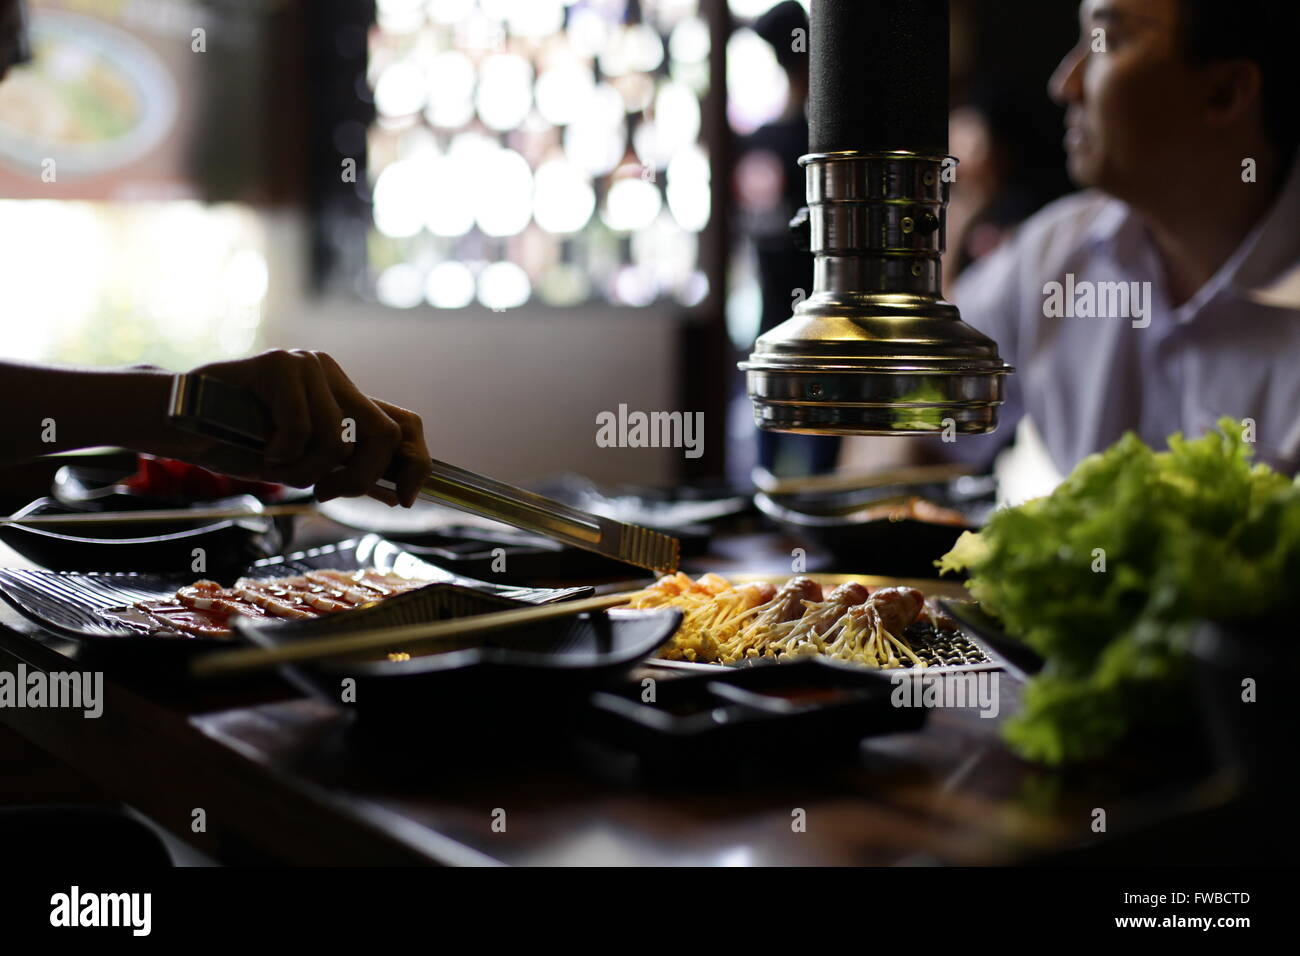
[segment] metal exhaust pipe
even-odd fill
[[[1000,359],[995,343],[962,321],[956,307],[942,299],[940,258],[945,246],[946,208],[956,160],[947,155],[949,0],[813,0],[810,21],[810,152],[799,160],[806,174],[808,211],[796,228],[806,228],[808,247],[815,257],[814,289],[787,321],[759,338],[744,369],[758,427],[771,431],[816,434],[976,434],[994,431],[1003,397],[1003,378],[1013,370]]]

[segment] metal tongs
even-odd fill
[[[679,540],[642,527],[594,515],[518,487],[431,458],[431,473],[425,478],[419,496],[440,503],[657,572],[676,571],[679,560]],[[261,401],[254,393],[203,374],[187,373],[175,375],[167,418],[182,429],[257,451],[264,449],[272,434],[271,417]],[[386,477],[377,482],[377,486],[393,491],[394,483]]]

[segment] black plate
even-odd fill
[[[232,646],[232,640],[181,635],[151,635],[134,626],[104,615],[105,611],[141,600],[165,598],[200,575],[168,575],[133,573],[75,573],[0,568],[0,597],[41,628],[77,642],[77,660],[100,666],[154,669],[181,674],[194,654]],[[363,538],[261,560],[221,579],[226,584],[236,576],[277,577],[318,569],[354,570],[371,566],[381,571],[426,578],[443,585],[453,585],[509,601],[535,604],[584,595],[591,589],[522,589],[463,578],[427,563],[376,534]]]
[[[452,526],[439,533],[394,536],[409,552],[468,577],[491,577],[495,580],[520,585],[606,579],[626,579],[631,569],[626,563],[546,538],[511,529],[499,532],[471,527]]]
[[[208,574],[217,575],[278,553],[284,546],[283,528],[270,517],[253,516],[218,520],[204,519],[77,526],[76,530],[61,530],[56,526],[0,525],[0,540],[33,563],[54,571],[130,571],[174,574],[194,566],[196,549],[202,549]],[[124,510],[157,505],[144,505],[129,496],[114,496],[80,506],[70,506],[48,497],[38,499],[15,513],[14,517],[91,513],[118,509],[105,506],[111,502]],[[203,503],[194,507],[256,510],[261,504],[249,494]],[[126,506],[117,499],[128,499]]]
[[[880,671],[813,658],[786,663],[764,663],[749,668],[658,681],[651,701],[640,684],[591,695],[587,731],[605,746],[636,756],[640,777],[689,780],[716,773],[804,765],[850,755],[865,736],[920,729],[926,719],[926,709],[897,707],[893,705],[894,680]]]
[[[999,621],[987,614],[977,602],[956,601],[941,597],[938,602],[944,611],[958,623],[966,633],[985,645],[992,657],[999,659],[1005,668],[1015,676],[1024,679],[1039,672],[1045,664],[1042,657],[1026,644],[1008,635]]]
[[[137,473],[134,467],[129,471],[82,465],[68,465],[59,469],[53,477],[51,495],[59,503],[73,510],[94,509],[109,511],[122,511],[184,507],[214,507],[220,503],[211,499],[179,502],[173,499],[137,491],[121,484],[123,480]],[[268,505],[303,503],[314,500],[314,490],[278,485],[274,494],[265,497],[248,493],[235,497],[242,502],[248,496]],[[292,541],[297,515],[281,514],[272,518],[285,544]],[[279,546],[263,555],[278,553]],[[134,570],[147,570],[137,566]],[[152,529],[145,528],[144,534]]]
[[[775,495],[758,492],[754,498],[756,508],[787,532],[830,552],[837,560],[865,573],[902,577],[935,577],[934,562],[949,550],[964,531],[979,529],[994,505],[994,489],[991,479],[968,476],[948,482],[908,486],[892,486],[862,490]],[[915,496],[960,513],[968,519],[960,526],[911,519],[867,518],[865,512],[880,500],[900,495]]]
[[[538,722],[557,715],[578,697],[621,676],[664,644],[679,626],[682,615],[677,609],[619,609],[585,613],[466,638],[461,648],[420,655],[417,647],[409,660],[390,660],[385,653],[284,666],[284,676],[310,693],[332,703],[350,705],[370,719],[428,720],[431,714],[453,712],[459,727],[472,719],[480,732],[487,726],[516,726],[518,714],[529,711]],[[274,624],[238,623],[238,631],[247,641],[270,648],[308,638],[404,624],[411,615],[402,613],[397,598],[353,614]],[[352,680],[350,699],[344,700],[344,680]],[[422,593],[401,596],[421,600]]]
[[[421,500],[411,509],[391,509],[366,498],[339,498],[322,504],[321,512],[338,524],[377,532],[435,563],[464,575],[527,585],[555,584],[581,581],[626,579],[628,564],[486,519],[470,518],[448,507]],[[669,491],[640,488],[622,488],[607,496],[579,476],[568,475],[530,484],[529,489],[583,510],[646,527],[677,538],[683,559],[707,553],[715,522],[731,521],[753,510],[749,498],[730,488],[680,486]]]
[[[522,586],[597,580],[622,580],[628,577],[630,566],[624,562],[547,538],[503,526],[500,530],[470,525],[449,524],[433,532],[383,531],[386,538],[401,544],[410,551],[431,562],[465,576],[486,578]],[[664,530],[678,538],[683,558],[705,553],[709,540],[707,528]],[[323,511],[337,522],[341,512],[331,501]]]

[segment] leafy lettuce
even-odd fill
[[[1130,734],[1187,719],[1186,640],[1195,621],[1241,622],[1279,618],[1300,606],[1300,484],[1252,460],[1252,448],[1240,424],[1224,418],[1216,430],[1192,441],[1173,434],[1165,452],[1155,452],[1130,433],[1105,452],[1087,457],[1050,496],[996,512],[982,532],[965,534],[937,564],[942,571],[968,571],[970,593],[1014,635],[1035,649],[1047,663],[1026,688],[1023,710],[1005,725],[1006,740],[1021,756],[1054,765],[1106,755]]]

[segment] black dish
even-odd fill
[[[202,575],[126,573],[79,573],[0,568],[0,597],[31,621],[47,631],[73,641],[76,659],[90,666],[183,676],[193,655],[234,646],[235,639],[208,638],[174,634],[147,634],[142,628],[104,614],[111,609],[131,605],[134,601],[162,599]],[[463,578],[427,563],[375,534],[364,538],[260,560],[218,580],[228,581],[238,576],[277,577],[318,569],[354,570],[369,567],[388,572],[429,578],[434,585],[450,585],[513,602],[536,604],[589,594],[590,589],[520,589]]]
[[[208,499],[179,502],[172,499],[135,491],[120,484],[123,480],[135,474],[135,470],[127,471],[80,465],[68,465],[59,469],[53,477],[51,495],[60,503],[72,509],[90,508],[107,511],[126,511],[140,509],[158,509],[182,506],[213,507],[218,501]],[[252,498],[268,505],[296,504],[314,501],[314,490],[279,485],[275,495],[264,498],[250,494],[237,496],[240,500]],[[292,543],[296,516],[291,514],[275,515],[273,519],[285,545]]]
[[[503,526],[501,530],[471,525],[450,524],[435,531],[411,532],[384,532],[386,538],[401,544],[411,552],[431,562],[468,577],[485,578],[522,586],[596,580],[625,580],[631,570],[628,564],[597,553]],[[688,528],[662,531],[678,538],[683,558],[706,552],[709,539],[708,529]],[[338,509],[326,508],[328,515],[337,522]]]
[[[197,556],[194,549],[201,549],[207,575],[218,575],[281,552],[285,541],[281,528],[270,516],[253,516],[236,518],[187,520],[72,526],[31,526],[0,524],[0,540],[33,563],[54,571],[129,571],[178,574],[194,566]],[[119,509],[103,507],[108,502],[118,503],[115,495],[84,506],[69,506],[49,497],[38,499],[15,513],[14,517],[92,513]],[[252,495],[242,495],[195,506],[254,511],[262,506]],[[131,503],[137,509],[142,506],[137,499]]]
[[[980,528],[993,507],[994,490],[991,480],[968,476],[948,482],[908,486],[891,486],[863,490],[773,495],[758,491],[753,498],[757,509],[786,532],[830,552],[837,561],[863,573],[912,578],[933,578],[936,574],[934,562],[948,551],[963,532]],[[866,511],[875,505],[899,496],[920,498],[966,516],[965,524],[953,525],[913,519],[867,518]]]
[[[444,715],[463,731],[470,722],[478,736],[500,729],[515,733],[520,713],[541,724],[562,716],[582,695],[622,676],[664,644],[679,626],[682,615],[677,609],[638,610],[615,608],[496,631],[467,639],[458,648],[423,655],[414,647],[408,660],[390,660],[383,651],[349,659],[331,659],[288,665],[281,669],[287,678],[308,692],[333,704],[353,707],[371,723],[399,720],[427,721],[432,715]],[[345,616],[279,624],[240,623],[236,629],[246,641],[269,648],[306,639],[404,623],[395,600]],[[487,598],[480,611],[499,610],[522,602]],[[344,701],[344,681],[350,679],[351,696]],[[424,591],[408,595],[415,601]]]
[[[650,701],[642,683],[595,693],[590,698],[586,731],[600,745],[635,758],[638,776],[666,782],[719,774],[810,765],[851,755],[864,736],[918,730],[927,719],[924,708],[895,707],[893,703],[894,680],[880,671],[814,658],[786,663],[768,663],[722,672],[657,681]]]
[[[410,551],[431,562],[470,577],[486,577],[518,585],[600,579],[626,579],[630,570],[627,564],[605,556],[526,532],[510,530],[499,532],[481,528],[450,526],[443,531],[425,534],[393,536]]]
[[[628,576],[628,565],[607,557],[485,519],[470,518],[449,507],[421,501],[411,510],[387,509],[365,499],[335,499],[322,505],[322,513],[338,524],[378,532],[439,565],[465,575],[526,585],[597,580],[623,580]],[[625,487],[608,496],[584,479],[569,475],[529,484],[529,489],[579,509],[646,527],[678,538],[682,559],[706,554],[713,532],[713,524],[735,520],[753,510],[749,498],[725,487],[679,488],[669,491]]]
[[[1254,797],[1293,807],[1298,784],[1287,760],[1278,758],[1294,746],[1294,717],[1291,706],[1291,691],[1300,675],[1300,663],[1293,649],[1294,622],[1282,619],[1224,624],[1203,621],[1197,625],[1190,642],[1202,717],[1218,766],[1231,772],[1237,784]],[[1252,681],[1252,693],[1247,693],[1247,680]]]

